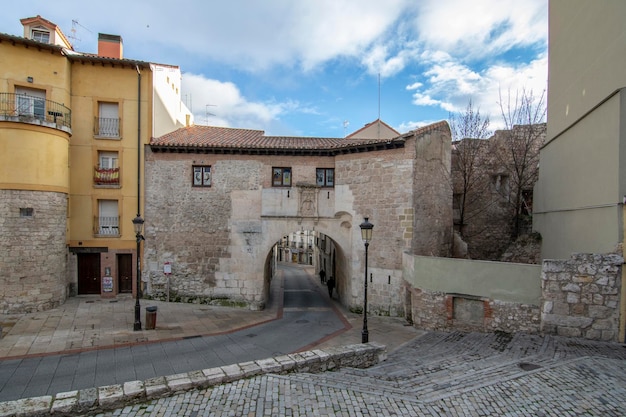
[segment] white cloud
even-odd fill
[[[455,112],[464,111],[470,98],[483,115],[490,117],[492,128],[502,128],[501,111],[499,100],[500,94],[504,97],[522,90],[533,91],[535,95],[541,94],[547,87],[547,55],[542,55],[528,63],[512,64],[503,62],[484,69],[483,71],[477,72],[446,55],[436,54],[439,60],[429,64],[429,69],[423,74],[428,78],[426,83],[415,82],[405,88],[413,92],[413,104],[420,106],[431,106],[438,107],[448,112]]]
[[[192,107],[196,123],[216,126],[246,128],[266,130],[273,122],[286,112],[295,112],[310,113],[316,111],[311,108],[301,107],[297,101],[279,102],[260,102],[250,101],[244,97],[239,89],[235,84],[206,78],[201,75],[187,73],[183,76],[182,85],[182,93],[188,105]]]
[[[547,0],[501,0],[497,1],[487,0],[445,0],[423,0],[416,3],[417,18],[414,22],[420,40],[428,49],[443,50],[455,55],[478,57],[478,58],[500,53],[516,46],[526,46],[544,42],[547,37]]]

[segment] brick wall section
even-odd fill
[[[66,221],[67,195],[62,193],[34,191],[0,190],[0,266],[0,313],[8,314],[40,311],[53,308],[63,303],[67,297],[66,258]],[[33,208],[32,217],[20,217],[20,208]]]
[[[594,254],[573,254],[569,260],[544,260],[542,276],[542,332],[572,337],[581,337],[594,340],[611,341],[618,341],[621,281],[621,270],[624,260],[622,256],[615,254],[600,255]]]

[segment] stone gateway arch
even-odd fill
[[[145,183],[145,240],[143,274],[145,293],[151,297],[207,303],[228,303],[258,309],[266,304],[273,266],[272,249],[283,236],[300,229],[311,230],[315,237],[315,250],[321,250],[322,243],[333,242],[335,271],[341,303],[349,308],[360,309],[363,301],[364,247],[358,226],[367,216],[374,225],[374,237],[369,248],[368,309],[382,314],[403,315],[402,253],[438,256],[449,256],[452,231],[452,194],[450,186],[450,131],[446,122],[439,122],[390,139],[276,137],[265,136],[263,131],[199,126],[183,128],[153,140],[146,148]],[[166,262],[172,274],[163,273]]]

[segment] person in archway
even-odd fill
[[[322,268],[319,272],[319,276],[322,284],[325,283],[326,279],[325,281],[325,276],[326,276],[325,272]]]
[[[328,278],[327,284],[329,296],[331,299],[335,285],[335,281],[333,277],[332,276]]]

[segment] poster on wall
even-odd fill
[[[113,278],[110,276],[104,276],[102,279],[102,284],[103,292],[112,292],[113,290]]]

